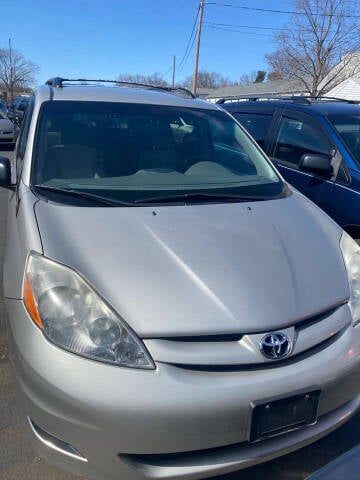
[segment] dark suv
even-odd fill
[[[315,99],[308,97],[293,97],[286,99],[267,99],[255,98],[230,102],[223,100],[217,101],[244,126],[273,161],[286,180],[311,199],[325,211],[351,235],[356,239],[360,240],[360,105],[355,102],[329,98]]]

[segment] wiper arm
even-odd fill
[[[151,197],[140,199],[133,202],[136,204],[144,204],[162,202],[170,203],[173,202],[185,202],[185,203],[193,201],[210,200],[217,200],[227,202],[239,202],[256,201],[260,201],[270,199],[274,197],[247,196],[234,194],[210,193],[194,192],[190,193],[179,194],[164,196]]]
[[[76,197],[94,201],[102,205],[115,206],[134,206],[134,203],[117,200],[110,199],[105,197],[94,194],[79,191],[71,189],[64,189],[59,187],[37,184],[33,186],[38,189],[68,195]]]

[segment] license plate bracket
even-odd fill
[[[313,390],[313,391],[302,393],[288,397],[270,401],[253,406],[250,441],[254,442],[281,434],[298,428],[305,425],[310,425],[316,422],[320,394],[321,390]]]

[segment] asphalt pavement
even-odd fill
[[[7,191],[0,189],[0,480],[77,480],[81,478],[62,471],[41,460],[32,449],[30,437],[25,424],[22,412],[18,404],[13,387],[13,374],[8,357],[4,307],[2,295],[2,267],[6,225]],[[360,414],[358,414],[345,425],[323,439],[309,446],[291,454],[261,465],[217,478],[223,480],[303,480],[311,473],[315,471],[333,459],[360,443]],[[0,151],[0,156],[12,157],[12,150]]]

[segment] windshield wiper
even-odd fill
[[[101,205],[116,206],[134,206],[134,203],[117,200],[110,199],[105,197],[94,194],[79,191],[71,189],[64,189],[59,187],[37,184],[32,187],[42,190],[69,195],[80,198],[94,201]]]
[[[193,201],[200,201],[205,200],[225,202],[237,202],[258,201],[267,200],[275,197],[257,196],[248,196],[232,194],[212,193],[192,192],[194,193],[187,193],[164,196],[150,197],[137,200],[134,201],[135,204],[144,204],[162,202],[166,203],[177,202],[191,203]]]

